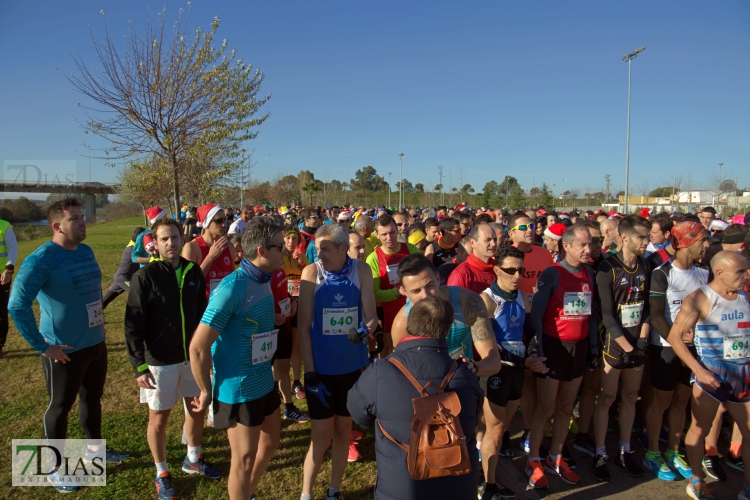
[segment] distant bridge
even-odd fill
[[[80,195],[84,202],[84,208],[87,222],[96,222],[96,195],[111,194],[116,194],[120,185],[111,185],[95,182],[80,182],[70,183],[52,182],[22,183],[0,181],[0,190],[6,192],[29,193],[71,193],[76,195]]]

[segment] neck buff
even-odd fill
[[[496,295],[508,302],[512,302],[516,300],[518,296],[518,290],[511,292],[506,292],[500,288],[498,284],[496,279],[490,285],[490,290]]]
[[[256,266],[252,263],[245,257],[240,261],[240,266],[243,270],[249,274],[251,278],[261,284],[266,283],[271,279],[273,273],[268,273],[263,271]]]
[[[350,272],[352,268],[354,262],[347,254],[346,261],[344,266],[340,271],[332,272],[327,271],[321,267],[320,267],[326,279],[332,281],[340,281],[346,278]]]
[[[473,254],[471,254],[467,260],[469,265],[482,272],[491,272],[494,265],[494,258],[491,258],[487,264]]]
[[[447,246],[447,245],[443,243],[442,239],[443,239],[441,234],[437,239],[438,245],[442,248],[447,250],[453,248],[456,244],[455,242],[453,245]]]
[[[317,232],[318,227],[314,227],[304,226],[301,229],[307,233],[311,234],[315,234],[316,230]]]
[[[663,249],[672,243],[670,242],[672,241],[667,241],[667,242],[657,245],[658,244],[653,244],[654,248],[659,249]]]

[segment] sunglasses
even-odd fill
[[[591,238],[592,244],[602,244],[604,240],[604,237],[593,237]]]
[[[267,250],[268,249],[277,248],[280,250],[283,250],[284,248],[284,243],[279,243],[281,244],[270,245],[266,245]]]
[[[451,233],[455,234],[459,234],[461,233],[461,229],[459,228],[460,229],[455,229],[448,231]]]
[[[396,222],[395,225],[396,223],[397,227],[401,227],[404,226],[405,223],[401,222]]]
[[[524,231],[531,229],[531,230],[535,229],[536,225],[535,223],[531,223],[527,224],[521,224],[514,227],[509,230],[512,231],[517,230]]]
[[[226,218],[215,218],[210,222],[216,223],[219,225],[225,224],[227,220]]]
[[[511,275],[511,276],[516,274],[517,273],[523,275],[526,269],[526,268],[522,266],[517,268],[510,268],[502,267],[498,266],[501,270],[507,274]]]

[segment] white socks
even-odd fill
[[[191,462],[195,462],[197,460],[201,453],[201,447],[200,445],[193,447],[188,445],[187,448],[187,454],[188,458]]]
[[[169,469],[165,460],[164,462],[156,463],[157,475],[157,477],[160,473],[165,472],[169,472]]]

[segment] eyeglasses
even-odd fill
[[[280,250],[283,250],[284,248],[284,243],[279,243],[281,244],[270,245],[268,245],[264,246],[268,249],[277,248]]]
[[[529,223],[527,224],[520,224],[510,229],[509,231],[519,230],[521,231],[525,231],[529,229],[533,230],[534,228],[535,230],[536,224],[534,223]]]
[[[516,274],[517,273],[523,275],[526,269],[525,267],[511,268],[507,268],[498,266],[499,268],[507,274],[511,275],[511,276]]]
[[[591,240],[592,244],[602,244],[604,240],[604,237],[592,237]]]
[[[221,225],[225,224],[227,220],[226,218],[213,218],[211,222]]]

